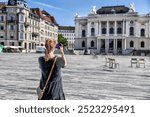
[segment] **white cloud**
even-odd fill
[[[0,0],[0,2],[8,2],[8,0]]]
[[[27,0],[29,1],[36,4],[46,7],[58,10],[63,10],[61,8],[53,6],[52,5],[40,2],[36,2],[31,0]]]

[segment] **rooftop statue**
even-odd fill
[[[76,18],[80,17],[77,12],[75,15]]]
[[[130,12],[135,12],[135,8],[134,3],[131,3],[130,6]]]
[[[96,6],[92,6],[91,14],[96,14]]]

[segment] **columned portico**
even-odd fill
[[[114,39],[109,38],[105,39],[98,38],[97,41],[97,49],[101,54],[101,51],[104,51],[106,53],[121,54],[122,54],[122,51],[126,49],[126,39],[112,38]],[[103,43],[105,43],[105,46],[103,46]]]

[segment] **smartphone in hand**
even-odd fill
[[[56,48],[59,49],[60,49],[61,44],[59,42],[57,45],[56,43]]]

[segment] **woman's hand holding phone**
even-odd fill
[[[60,44],[59,47],[61,53],[64,53],[63,48],[63,44]]]

